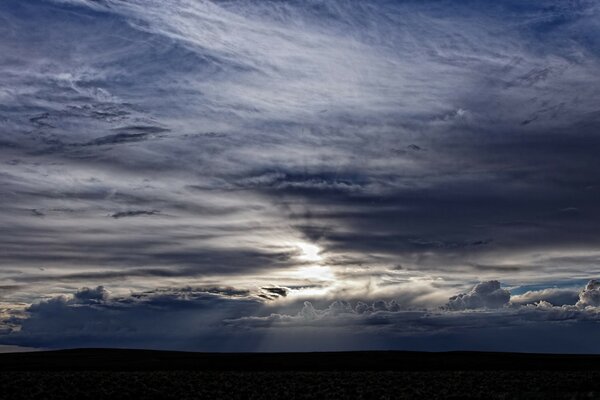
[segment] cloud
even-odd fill
[[[128,346],[158,348],[208,350],[237,350],[279,349],[280,341],[287,341],[298,331],[313,341],[328,340],[332,334],[341,340],[362,339],[346,349],[359,349],[368,337],[372,340],[367,348],[408,349],[479,349],[483,346],[514,351],[525,348],[556,352],[559,348],[577,349],[577,344],[565,346],[560,332],[580,335],[579,350],[600,351],[590,336],[600,322],[600,307],[567,305],[555,306],[545,301],[529,304],[498,308],[485,307],[456,309],[443,308],[407,310],[394,301],[354,302],[337,300],[322,308],[317,307],[310,301],[305,301],[297,313],[272,312],[277,303],[261,301],[260,291],[254,294],[233,288],[187,287],[135,292],[125,296],[112,295],[102,286],[94,288],[82,288],[73,294],[56,296],[29,306],[24,314],[15,314],[5,319],[4,323],[15,327],[1,337],[4,344],[52,348],[86,346]],[[470,293],[492,293],[502,289],[494,282],[481,282]],[[529,338],[546,331],[548,339],[545,346],[533,345]],[[320,346],[298,343],[284,348],[315,349]],[[580,293],[587,293],[595,288],[592,280]],[[478,336],[470,345],[463,340]],[[274,342],[265,344],[264,337],[268,337]],[[503,337],[512,337],[512,342],[503,341]]]
[[[27,315],[11,318],[8,322],[20,325],[18,330],[2,337],[3,343],[50,348],[73,347],[138,347],[172,349],[198,348],[208,350],[216,344],[222,349],[228,339],[219,337],[224,331],[219,331],[220,319],[257,311],[262,304],[243,293],[226,289],[178,288],[133,293],[129,296],[110,296],[108,291],[101,286],[93,289],[85,288],[77,291],[71,296],[61,295],[34,304],[26,309]],[[239,348],[244,349],[252,345],[252,341],[240,342]],[[236,333],[229,333],[233,338]]]
[[[263,287],[261,288],[262,292],[259,296],[268,300],[273,300],[281,297],[285,297],[288,295],[289,289],[284,287],[278,287],[274,286],[276,287]]]
[[[600,321],[600,307],[578,303],[577,305],[565,303],[555,305],[546,300],[539,300],[543,296],[555,301],[565,296],[565,293],[549,290],[531,291],[521,295],[511,297],[509,291],[501,288],[499,281],[488,281],[479,283],[469,292],[450,297],[446,305],[438,309],[407,309],[394,300],[388,301],[380,300],[370,303],[359,301],[354,304],[348,301],[336,300],[326,307],[321,309],[315,308],[312,302],[306,300],[298,314],[282,314],[274,313],[268,316],[250,316],[227,321],[228,324],[261,328],[281,326],[313,326],[317,327],[338,326],[387,326],[394,331],[409,335],[420,334],[424,332],[444,331],[448,329],[458,329],[507,324],[518,326],[533,321],[554,322],[567,321]],[[597,289],[596,281],[592,279],[580,293],[580,298],[585,298],[587,294]]]
[[[512,295],[509,301],[513,304],[517,304],[521,305],[528,304],[534,304],[540,302],[546,302],[554,306],[569,305],[575,305],[579,298],[579,294],[577,290],[570,289],[546,288],[547,289],[528,291],[519,295]]]
[[[145,215],[149,215],[149,216],[158,214],[161,212],[157,210],[130,210],[128,211],[123,211],[112,214],[111,217],[116,219],[128,217],[133,217]]]
[[[102,286],[99,286],[95,288],[89,288],[85,287],[75,293],[73,297],[73,301],[77,304],[92,304],[101,303],[109,298],[110,292]]]
[[[4,55],[0,115],[7,145],[0,149],[5,193],[2,223],[22,232],[3,261],[39,266],[52,260],[56,268],[98,268],[115,243],[97,237],[110,237],[140,250],[139,261],[123,255],[120,269],[143,268],[150,261],[168,269],[177,259],[152,257],[155,253],[190,254],[192,249],[213,247],[216,237],[228,248],[247,248],[246,221],[262,220],[263,239],[254,244],[258,253],[269,253],[274,247],[269,238],[277,236],[292,240],[318,232],[325,251],[341,258],[355,257],[366,265],[382,259],[449,278],[473,279],[471,267],[500,265],[510,254],[520,259],[502,268],[478,268],[484,279],[505,274],[531,275],[551,269],[537,258],[542,250],[593,249],[599,213],[587,187],[594,186],[593,167],[596,161],[596,63],[593,44],[580,36],[594,37],[593,17],[598,8],[586,2],[560,8],[570,23],[553,25],[542,41],[537,23],[555,14],[544,4],[518,12],[507,2],[494,10],[472,3],[451,7],[444,3],[334,1],[330,6],[324,4],[179,1],[171,8],[158,1],[101,2],[36,0],[26,3],[10,0],[0,6],[8,23],[2,26],[0,49]],[[44,218],[17,218],[12,203],[44,213]],[[41,247],[29,232],[42,232],[62,240]],[[169,210],[167,218],[124,218],[158,210]],[[584,261],[571,263],[564,274],[587,271]],[[108,225],[103,219],[109,213],[123,223]],[[577,207],[578,213],[555,212],[566,207]],[[47,27],[46,35],[36,36],[36,26]],[[60,46],[76,37],[81,46]],[[520,122],[533,116],[536,120],[521,128]],[[193,224],[199,235],[185,234]],[[72,208],[72,213],[48,211]]]
[[[99,146],[131,143],[142,141],[152,137],[152,135],[159,133],[167,132],[168,129],[152,126],[132,126],[128,127],[118,128],[116,130],[122,131],[120,133],[104,136],[94,139],[82,145],[84,146]]]
[[[579,300],[576,305],[579,307],[600,307],[600,281],[596,280],[590,280],[585,287],[579,294]]]
[[[221,288],[229,285],[257,300],[281,320],[295,321],[304,300],[314,323],[370,321],[368,326],[404,326],[407,331],[444,330],[455,312],[457,324],[491,314],[497,320],[514,321],[516,309],[535,321],[538,315],[582,315],[586,306],[595,309],[594,288],[579,295],[560,289],[543,289],[513,296],[488,280],[499,279],[509,286],[590,278],[600,273],[597,245],[600,223],[598,160],[600,113],[598,5],[591,1],[569,2],[546,0],[525,5],[503,0],[492,7],[476,2],[335,0],[327,1],[172,1],[3,0],[0,4],[0,161],[0,242],[2,246],[0,280],[18,289],[1,292],[9,304],[31,304],[58,293],[105,284],[114,294],[186,286]],[[96,304],[75,304],[73,295],[53,305],[85,322],[93,313],[101,321],[113,311],[119,324],[125,305],[114,297],[90,299]],[[311,272],[297,254],[298,242],[319,246],[320,264]],[[421,318],[409,313],[434,309],[447,302],[452,311],[443,318]],[[26,330],[34,332],[33,321],[51,322],[37,313]],[[267,317],[261,313],[231,313],[237,317]],[[480,280],[486,282],[469,291],[462,285]],[[140,314],[152,312],[138,303]],[[214,288],[212,296],[227,296]]]
[[[484,308],[495,309],[508,305],[510,298],[510,293],[508,290],[500,288],[500,282],[496,281],[488,281],[476,284],[471,291],[467,293],[459,294],[450,298],[447,304],[447,308],[451,310],[463,310]]]

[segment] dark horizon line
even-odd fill
[[[600,370],[600,354],[566,354],[460,351],[429,352],[425,351],[387,351],[293,352],[266,352],[258,353],[246,352],[230,353],[106,348],[80,348],[75,349],[49,350],[0,354],[0,371],[26,371],[30,370],[49,371],[84,370],[131,371],[166,370],[237,371],[412,371],[505,370],[546,370],[551,371]]]

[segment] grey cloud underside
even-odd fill
[[[215,349],[215,345],[222,346],[226,345],[220,326],[221,315],[240,315],[257,310],[261,303],[249,297],[246,292],[225,288],[181,288],[139,293],[135,293],[127,297],[111,297],[109,292],[103,287],[96,288],[84,288],[71,296],[59,296],[30,306],[27,310],[28,314],[26,318],[14,317],[11,322],[15,322],[20,326],[20,330],[5,337],[5,341],[21,345],[28,343],[36,347],[46,346],[61,347],[118,346],[186,349],[197,348]],[[242,342],[240,349],[247,349],[252,346],[252,340]],[[235,332],[227,332],[233,336]]]
[[[476,293],[492,298],[499,282],[490,281],[478,284],[468,293],[452,297],[444,310],[407,310],[395,301],[356,302],[336,301],[321,309],[306,301],[298,313],[275,313],[261,294],[223,287],[173,288],[134,293],[127,296],[113,296],[105,287],[83,288],[68,296],[57,296],[26,308],[27,315],[16,315],[4,322],[21,327],[3,337],[6,343],[24,346],[44,347],[109,346],[139,346],[157,348],[208,350],[278,350],[282,341],[287,343],[287,349],[314,350],[331,347],[336,336],[338,349],[362,349],[366,339],[368,348],[425,348],[441,350],[491,348],[497,350],[506,350],[599,352],[597,341],[593,341],[600,319],[598,304],[590,304],[589,298],[596,298],[600,290],[596,281],[591,281],[579,293],[580,301],[576,306],[566,305],[553,306],[544,300],[528,304],[489,302],[470,303],[470,310],[447,311],[459,297]],[[535,343],[531,338],[543,333],[546,340]],[[289,341],[299,331],[306,340]],[[578,341],[564,343],[570,334],[577,335]],[[500,331],[503,337],[512,337],[511,341],[498,340]],[[325,342],[313,341],[314,337]],[[273,287],[264,289],[284,289]]]
[[[412,1],[173,1],[6,0],[0,4],[0,251],[2,299],[31,303],[42,297],[84,286],[117,285],[123,291],[208,282],[216,287],[233,280],[265,302],[296,302],[294,287],[331,291],[309,300],[322,309],[335,299],[364,302],[363,309],[374,308],[374,301],[398,299],[398,308],[443,305],[450,294],[464,291],[460,308],[468,310],[483,300],[465,289],[474,282],[495,278],[514,286],[541,283],[546,287],[511,297],[512,305],[544,301],[555,306],[595,303],[594,291],[582,301],[576,289],[550,289],[559,281],[589,279],[600,274],[600,254],[597,249],[600,223],[600,111],[599,6],[594,1],[486,2]],[[317,277],[298,277],[297,270],[313,263],[299,258],[296,242],[318,244],[322,264],[331,269],[332,281],[326,284]],[[496,288],[499,302],[506,302],[505,288]],[[421,286],[410,278],[430,279],[433,284]]]

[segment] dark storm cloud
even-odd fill
[[[262,344],[263,349],[276,349],[280,340],[288,340],[291,330],[298,330],[312,340],[327,340],[329,332],[335,332],[342,341],[350,337],[366,339],[371,338],[369,348],[422,348],[425,342],[434,349],[473,348],[490,348],[512,350],[531,345],[531,334],[547,332],[548,336],[544,346],[532,347],[544,351],[555,351],[560,348],[575,351],[599,352],[597,343],[589,340],[600,322],[598,308],[587,304],[553,306],[544,301],[534,304],[491,309],[481,302],[477,303],[482,307],[459,311],[429,310],[405,310],[395,301],[376,301],[369,304],[362,302],[352,303],[338,299],[323,309],[315,308],[311,302],[306,302],[297,314],[269,313],[262,303],[244,292],[231,288],[173,288],[133,293],[127,296],[113,296],[103,287],[78,289],[72,296],[58,296],[34,304],[27,309],[27,315],[16,316],[5,322],[16,323],[21,327],[3,338],[4,343],[28,346],[60,347],[67,346],[131,346],[135,344],[155,348],[183,348],[201,350],[241,349],[246,350],[259,350],[266,329],[273,343]],[[581,335],[581,343],[558,343],[558,331]],[[597,285],[592,280],[580,293],[580,298],[585,300]],[[475,293],[480,287],[495,286],[495,282],[482,282],[470,292]],[[470,338],[480,335],[478,340],[468,345],[459,338]],[[500,329],[504,335],[517,339],[506,343],[498,334]],[[299,342],[289,344],[289,348],[301,348],[306,345]],[[361,343],[355,343],[344,348],[361,348]],[[314,344],[303,349],[317,349],[319,345]],[[234,344],[242,335],[246,340]],[[154,322],[158,319],[162,321],[159,325]]]
[[[26,317],[14,317],[8,322],[17,322],[21,329],[6,337],[6,343],[28,343],[32,346],[53,348],[62,347],[92,346],[96,347],[117,346],[164,348],[181,348],[214,349],[215,344],[224,349],[230,338],[220,337],[224,332],[219,330],[220,320],[224,316],[233,316],[256,311],[261,303],[231,288],[176,288],[133,294],[127,297],[114,297],[103,287],[81,289],[70,296],[59,296],[34,304],[28,308]],[[247,349],[253,342],[247,341],[240,344],[239,349]],[[231,338],[235,338],[235,333],[230,331]]]

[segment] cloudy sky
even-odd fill
[[[0,9],[0,348],[129,347],[214,351],[351,350],[366,349],[600,352],[600,248],[600,4],[595,0],[483,1],[243,0],[1,0]]]

